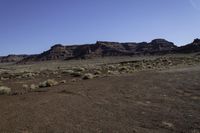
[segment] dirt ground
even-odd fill
[[[159,69],[154,69],[131,72],[132,73],[123,73],[112,75],[105,75],[95,78],[87,80],[83,80],[74,76],[72,81],[72,77],[64,75],[59,77],[55,74],[48,75],[48,78],[53,78],[57,80],[66,80],[66,82],[55,86],[40,89],[36,91],[30,91],[27,93],[18,93],[11,95],[0,95],[0,132],[3,133],[200,133],[200,64],[189,65]],[[47,78],[44,74],[34,78],[26,78],[18,79],[12,78],[8,80],[2,81],[2,84],[14,88],[19,88],[19,85],[25,83],[29,84],[38,82],[46,79]]]

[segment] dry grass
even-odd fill
[[[11,94],[11,88],[9,88],[5,86],[1,86],[0,89],[0,95],[6,94],[7,95]]]
[[[94,77],[94,75],[90,73],[86,73],[85,75],[84,73],[83,79],[93,79]]]
[[[40,83],[39,86],[41,88],[54,86],[58,84],[58,82],[53,79],[49,79],[45,81]]]
[[[70,74],[73,76],[76,77],[81,77],[83,74],[80,72],[74,72]]]

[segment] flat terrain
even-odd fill
[[[9,95],[0,95],[0,132],[5,133],[200,133],[200,57],[168,57],[132,58],[104,59],[81,61],[73,61],[69,63],[49,62],[25,65],[4,64],[0,65],[1,73],[1,85],[10,87],[12,90]],[[58,83],[54,85],[50,85],[46,87],[38,87],[30,89],[28,86],[32,84],[36,85],[48,79],[55,79]],[[83,78],[85,73],[89,73],[95,76],[85,81]]]

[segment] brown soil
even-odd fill
[[[97,78],[86,80],[81,80],[81,78],[75,78],[74,82],[71,81],[72,77],[66,76],[62,76],[59,78],[55,75],[52,74],[47,77],[52,78],[60,81],[64,79],[68,82],[47,88],[42,88],[36,91],[18,93],[15,95],[0,95],[0,132],[5,133],[89,133],[200,133],[200,69],[200,65],[177,68],[171,68],[163,70],[150,70],[131,73],[122,73],[117,75],[107,76],[101,76]],[[13,79],[2,81],[4,85],[14,88],[20,88],[23,83],[27,83],[28,84],[41,82],[48,78],[44,76],[38,76],[37,78],[23,79]],[[19,92],[19,89],[15,89]]]

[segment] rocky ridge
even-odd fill
[[[97,57],[116,56],[122,56],[143,55],[158,55],[162,54],[179,53],[187,53],[200,52],[200,39],[196,39],[191,43],[184,46],[178,47],[172,42],[170,42],[164,39],[155,39],[148,43],[149,42],[143,42],[137,43],[133,42],[121,43],[117,42],[99,41],[93,44],[75,45],[69,45],[65,46],[61,44],[57,44],[53,46],[48,50],[40,54],[27,56],[25,55],[11,55],[4,57],[0,57],[0,62],[13,62],[24,63],[38,61],[59,60],[81,59],[85,59]]]

